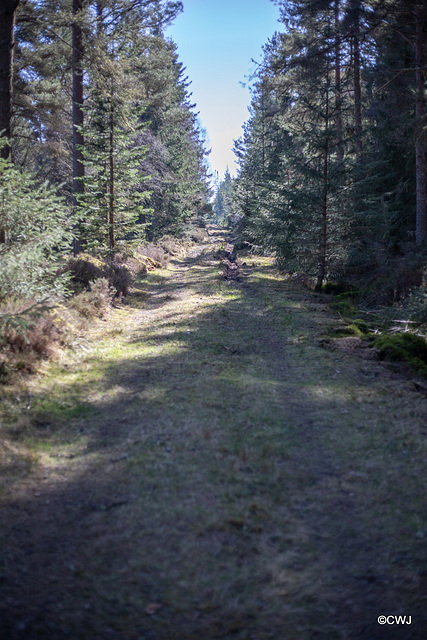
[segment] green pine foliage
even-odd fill
[[[4,240],[0,245],[0,300],[7,300],[15,298],[26,298],[35,300],[54,299],[64,293],[67,279],[65,275],[58,274],[62,254],[70,245],[72,237],[70,229],[68,208],[56,194],[55,188],[46,182],[41,183],[30,174],[17,168],[8,160],[0,160],[0,227]]]
[[[245,129],[244,137],[236,145],[236,150],[241,166],[237,183],[238,198],[247,217],[246,232],[251,241],[276,253],[279,264],[293,271],[303,271],[313,276],[318,276],[322,261],[326,261],[329,274],[334,269],[342,251],[340,240],[343,232],[339,192],[342,185],[342,167],[333,149],[336,137],[330,70],[332,65],[329,52],[320,51],[318,42],[302,35],[303,22],[299,20],[299,29],[274,38],[265,49],[264,65],[253,87],[252,116]],[[301,50],[306,50],[316,64],[316,74],[313,64],[299,65]],[[288,74],[277,73],[286,63]],[[322,233],[327,235],[326,250],[322,243]],[[328,37],[328,21],[324,20],[325,37]],[[317,29],[323,25],[318,22]]]
[[[79,194],[80,205],[74,212],[74,225],[80,220],[79,229],[81,249],[110,249],[110,230],[105,216],[109,206],[109,136],[113,127],[115,234],[118,245],[135,242],[146,234],[152,239],[166,233],[179,234],[187,222],[198,214],[209,200],[208,173],[206,167],[207,152],[188,90],[189,84],[178,58],[175,44],[164,37],[164,29],[182,10],[182,2],[150,0],[103,0],[93,3],[84,0],[78,18],[82,33],[84,76],[84,132],[85,196]],[[73,194],[72,165],[72,17],[70,0],[29,0],[20,6],[17,14],[14,89],[13,157],[16,163],[54,182],[71,203]],[[114,115],[112,128],[109,120],[113,110]]]
[[[342,281],[357,288],[365,304],[389,304],[408,294],[412,286],[420,286],[420,269],[427,261],[415,247],[415,139],[423,123],[415,122],[415,16],[402,1],[386,4],[378,0],[327,1],[285,0],[278,2],[281,12],[282,29],[264,46],[264,58],[252,81],[251,116],[235,146],[239,167],[234,197],[243,216],[246,239],[274,253],[280,266],[290,271],[302,271],[314,278],[320,291],[325,280]]]
[[[145,107],[143,119],[149,126],[142,140],[146,141],[149,150],[142,166],[149,179],[146,185],[152,193],[150,205],[153,209],[149,231],[151,239],[158,237],[165,233],[180,234],[188,221],[204,208],[209,198],[208,177],[206,162],[208,151],[205,147],[201,130],[188,91],[189,84],[177,55],[176,44],[159,37],[153,37],[145,55],[138,59],[138,72],[144,92],[143,96]]]
[[[217,224],[226,225],[234,225],[237,223],[241,216],[236,203],[233,184],[234,182],[227,167],[223,180],[217,185],[215,197],[213,204],[213,209],[214,219]]]
[[[141,173],[140,168],[146,153],[146,147],[135,142],[143,127],[140,122],[138,110],[132,109],[116,100],[105,100],[95,94],[87,103],[85,111],[87,125],[83,129],[85,144],[82,150],[85,167],[84,188],[79,200],[79,231],[83,249],[105,252],[115,251],[141,243],[145,236],[146,218],[152,211],[146,206],[150,195],[145,188],[146,177]]]
[[[71,40],[70,19],[71,3],[64,0],[44,0],[40,2],[32,0],[20,3],[17,14],[15,33],[16,44],[14,56],[15,73],[13,78],[14,92],[14,115],[12,124],[13,138],[13,157],[15,163],[36,174],[42,179],[48,178],[52,182],[63,187],[64,196],[71,191],[70,173],[72,128],[71,115]]]

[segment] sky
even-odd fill
[[[212,169],[222,178],[228,165],[231,175],[236,173],[235,157],[233,151],[233,141],[242,135],[242,126],[249,118],[248,107],[250,103],[249,87],[243,87],[241,83],[247,83],[250,75],[257,67],[252,59],[259,63],[262,59],[262,47],[280,26],[278,21],[279,9],[269,0],[183,0],[184,10],[167,30],[165,35],[172,38],[177,45],[179,59],[186,69],[185,73],[191,83],[189,89],[202,125],[207,131],[209,145],[212,149],[209,160]]]

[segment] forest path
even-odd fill
[[[424,639],[427,626],[426,501],[426,400],[407,383],[370,358],[353,338],[331,344],[321,337],[336,320],[322,300],[282,277],[266,258],[248,258],[239,282],[221,280],[215,253],[222,231],[214,239],[183,260],[171,261],[168,270],[149,273],[127,305],[99,324],[82,352],[68,354],[64,363],[47,365],[45,376],[32,380],[27,408],[10,409],[2,430],[10,457],[0,498],[2,506],[0,550],[0,639],[5,640],[215,640],[220,638],[246,640]],[[411,625],[378,625],[380,614],[411,614]]]

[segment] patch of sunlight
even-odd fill
[[[279,282],[283,282],[285,281],[282,275],[277,273],[277,274],[269,272],[264,272],[254,271],[252,275],[251,273],[251,278],[255,278],[255,276],[257,280],[261,280]]]
[[[349,401],[349,391],[348,387],[340,385],[314,385],[310,384],[308,385],[304,385],[304,394],[309,394],[313,396],[318,399],[328,400],[329,399],[340,400],[346,403]]]
[[[88,447],[89,440],[87,436],[82,436],[72,443],[60,443],[56,440],[33,440],[30,438],[26,440],[27,447],[37,452],[40,462],[47,467],[56,467],[65,461],[69,464],[69,461],[80,457],[86,454]]]
[[[257,255],[258,256],[247,256],[243,259],[248,264],[252,266],[269,266],[274,264],[274,259],[273,257]]]
[[[85,368],[77,371],[65,369],[46,370],[45,375],[45,379],[43,382],[43,386],[48,386],[49,380],[56,386],[72,385],[76,383],[84,383],[85,381],[92,384],[94,382],[101,379],[103,375],[103,372],[101,368],[97,369],[92,369],[89,362]]]
[[[288,306],[293,310],[295,310],[305,312],[309,312],[309,311],[308,307],[304,304],[299,302],[300,303],[296,303],[296,302]]]
[[[249,372],[235,369],[222,372],[218,377],[223,381],[235,384],[239,384],[241,386],[242,390],[248,387],[259,387],[262,391],[263,395],[268,390],[274,391],[280,387],[283,383],[279,381],[270,378],[260,377],[260,373],[255,370],[253,374]]]
[[[113,363],[118,365],[131,359],[140,358],[153,358],[166,355],[175,355],[182,347],[182,341],[174,340],[173,342],[156,344],[155,342],[150,340],[150,336],[148,335],[144,339],[139,342],[107,348],[92,355],[90,359],[91,363],[102,373],[103,366]],[[151,332],[153,338],[158,340],[159,336],[158,330]]]
[[[159,385],[153,385],[146,388],[142,391],[137,394],[138,398],[145,401],[167,403],[168,397],[169,392],[165,386]]]
[[[121,385],[115,385],[113,386],[108,386],[108,393],[106,394],[104,390],[98,392],[90,395],[90,399],[91,403],[95,404],[100,403],[104,403],[107,398],[109,402],[119,398],[129,393],[129,387],[125,387]]]
[[[89,469],[95,469],[101,465],[105,467],[105,456],[99,451],[82,450],[76,451],[77,452],[69,451],[62,453],[55,452],[50,456],[40,456],[39,461],[42,464],[44,472],[44,483],[37,488],[41,495],[44,491],[47,496],[51,488],[54,487],[56,492],[60,483],[65,485],[71,481],[75,482],[80,477],[86,479]]]

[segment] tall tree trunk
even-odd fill
[[[12,106],[13,58],[14,40],[14,28],[16,11],[20,0],[2,0],[0,11],[0,137],[7,139],[8,144],[4,146],[0,147],[0,158],[7,159],[11,158],[11,148],[10,144],[11,130]],[[5,229],[0,227],[0,244],[6,243],[6,233]]]
[[[354,18],[353,41],[353,63],[354,85],[354,109],[355,131],[356,159],[358,163],[362,163],[363,159],[362,126],[362,116],[361,105],[362,101],[361,94],[360,67],[360,0],[355,0],[354,5]]]
[[[262,143],[262,171],[263,177],[265,174],[265,119],[264,96],[264,88],[262,85],[261,92],[261,113]]]
[[[329,142],[330,144],[329,133],[329,64],[328,66],[327,75],[326,98],[325,129],[325,144],[323,152],[323,177],[322,175],[323,187],[321,217],[320,247],[318,276],[315,288],[316,291],[321,291],[326,274],[327,239],[327,225],[329,178]]]
[[[83,104],[83,44],[81,23],[82,11],[82,0],[73,0],[73,14],[74,20],[72,30],[72,62],[73,84],[72,92],[73,108],[73,202],[74,212],[76,212],[78,207],[78,196],[83,193],[84,188],[83,179],[85,174],[82,148],[84,143],[84,139],[81,130],[84,121]],[[73,247],[74,254],[77,254],[81,248],[81,244],[80,239],[75,237]]]
[[[336,113],[335,120],[337,135],[337,159],[341,162],[344,156],[343,139],[342,105],[341,80],[341,70],[340,47],[340,27],[339,20],[340,0],[335,0],[334,5],[335,38],[335,109]]]
[[[15,15],[20,0],[2,0],[0,10],[0,136],[10,140],[11,132],[12,102],[13,59]],[[10,145],[0,148],[0,157],[6,159],[10,157]]]
[[[114,110],[113,105],[111,105],[110,114],[109,151],[109,217],[108,221],[109,229],[109,246],[111,251],[113,251],[115,247],[115,239],[114,226],[115,222],[114,217]]]
[[[327,238],[327,223],[328,201],[328,171],[329,141],[329,136],[326,140],[323,158],[323,185],[322,208],[322,217],[321,226],[320,245],[319,268],[315,290],[321,292],[326,273]]]
[[[426,215],[426,163],[425,146],[422,129],[425,110],[425,75],[423,67],[424,59],[423,51],[425,18],[424,7],[422,3],[416,0],[415,12],[416,20],[416,92],[416,163],[416,244],[420,246],[426,243],[427,224]]]

